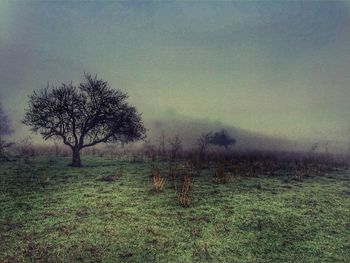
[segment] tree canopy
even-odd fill
[[[236,139],[232,137],[228,134],[226,130],[223,129],[222,131],[216,132],[211,136],[210,135],[209,143],[213,145],[224,147],[226,148],[227,150],[230,145],[234,145],[236,143]]]
[[[141,116],[137,111],[135,107],[131,106],[127,103],[127,94],[118,89],[112,89],[106,80],[105,81],[89,74],[84,74],[85,80],[76,87],[71,83],[67,84],[63,83],[59,86],[47,87],[31,95],[29,101],[29,107],[26,112],[23,123],[31,127],[31,130],[41,134],[45,140],[52,138],[61,138],[64,144],[70,147],[73,152],[72,166],[81,166],[80,155],[80,150],[101,143],[105,143],[114,141],[131,142],[143,138],[145,131]]]

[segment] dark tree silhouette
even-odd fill
[[[6,115],[4,111],[1,102],[0,104],[0,158],[8,160],[8,157],[7,157],[5,152],[6,148],[7,148],[13,145],[13,143],[9,143],[4,140],[3,138],[4,136],[12,134],[13,132],[10,127],[10,122],[7,115]]]
[[[171,156],[171,161],[176,161],[176,160],[183,148],[181,140],[179,136],[180,135],[176,135],[172,138],[174,139],[169,139],[170,152]]]
[[[207,148],[211,141],[212,137],[212,133],[210,131],[209,133],[203,134],[197,139],[196,143],[198,146],[199,153],[199,157],[201,160],[205,160],[205,157]]]
[[[100,143],[105,143],[114,141],[131,142],[143,138],[145,131],[141,117],[137,110],[126,102],[127,94],[119,90],[112,89],[106,81],[93,77],[89,74],[85,74],[85,81],[75,88],[72,83],[68,84],[62,84],[58,87],[46,88],[34,93],[30,98],[29,103],[29,108],[26,113],[24,118],[23,123],[30,126],[33,132],[39,132],[45,140],[52,138],[61,138],[64,144],[70,147],[72,151],[72,166],[77,167],[81,167],[80,151],[84,148],[93,146]]]
[[[223,147],[227,150],[230,145],[234,145],[236,143],[236,139],[232,137],[228,134],[226,130],[225,131],[224,129],[219,132],[215,132],[211,137],[209,140],[210,144]]]

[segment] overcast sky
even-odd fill
[[[145,119],[163,118],[170,114],[180,117],[217,121],[264,134],[295,138],[314,137],[338,139],[350,134],[350,4],[345,2],[295,2],[269,1],[221,2],[216,1],[160,2],[103,2],[1,1],[0,5],[0,83],[1,99],[6,109],[11,115],[19,137],[24,134],[25,129],[18,124],[23,115],[28,96],[35,90],[44,87],[49,83],[70,82],[79,83],[84,72],[96,73],[110,83],[112,87],[119,88],[129,93],[131,102],[142,112]]]

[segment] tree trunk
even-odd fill
[[[80,152],[80,148],[76,147],[77,148],[73,148],[72,161],[71,166],[76,167],[81,167],[82,165],[81,166]]]

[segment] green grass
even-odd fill
[[[223,185],[212,184],[212,171],[204,171],[201,176],[194,179],[190,192],[192,202],[189,208],[178,206],[177,197],[168,179],[165,191],[158,193],[151,192],[150,164],[107,160],[101,158],[83,157],[85,167],[80,169],[68,167],[69,159],[63,158],[51,163],[47,158],[37,158],[28,163],[21,160],[0,164],[0,262],[250,262],[350,262],[350,173],[346,171],[333,172],[320,177],[308,178],[301,182],[294,182],[285,175],[270,177],[240,178]],[[123,176],[111,182],[99,180],[117,171],[121,166],[123,170]],[[47,187],[40,186],[39,178],[45,174],[50,177]]]

